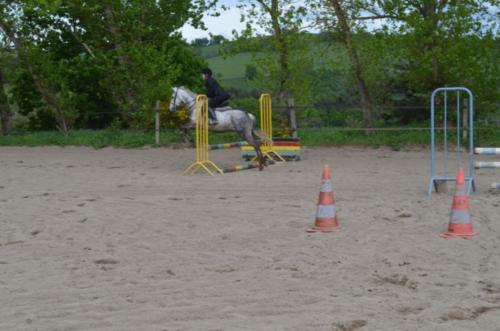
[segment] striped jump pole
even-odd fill
[[[205,95],[198,95],[196,98],[196,105],[195,109],[196,113],[196,159],[184,172],[184,174],[191,171],[192,175],[202,169],[211,175],[214,176],[213,170],[222,174],[223,172],[216,164],[209,159],[209,141],[208,136],[209,132],[208,111],[208,97]]]
[[[262,143],[261,150],[265,157],[271,160],[275,160],[285,162],[286,160],[280,155],[276,151],[273,144],[272,107],[272,99],[270,94],[262,94],[259,100],[260,110],[260,123],[261,129],[265,134],[267,139]],[[253,159],[256,160],[257,156]]]
[[[246,170],[258,168],[259,167],[258,163],[252,162],[254,163],[239,165],[233,165],[225,167],[222,169],[223,173],[228,173]]]
[[[218,144],[210,145],[209,148],[211,150],[217,150],[234,148],[238,147],[249,146],[248,142],[244,141],[239,141],[241,142],[226,143],[222,144]]]
[[[486,155],[500,155],[500,148],[494,147],[479,147],[474,150],[475,154]],[[500,168],[500,162],[488,161],[476,161],[475,164],[475,168],[478,169],[496,169]],[[491,188],[493,189],[500,190],[500,183],[495,182],[491,184]]]
[[[492,155],[500,155],[500,148],[492,147],[485,147],[483,148],[475,148],[475,154]]]
[[[258,168],[259,166],[258,162],[251,162],[253,163],[238,165],[233,165],[225,167],[222,169],[223,173],[228,173],[246,170]],[[268,164],[275,164],[275,161],[271,160],[267,160]]]
[[[478,169],[489,169],[500,168],[500,162],[490,161],[476,161],[475,164],[475,168]]]

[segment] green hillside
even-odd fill
[[[248,51],[239,53],[233,56],[228,57],[224,57],[219,54],[220,45],[212,45],[196,49],[196,53],[203,57],[213,71],[216,78],[225,86],[242,90],[247,91],[258,88],[256,83],[245,79],[245,71],[248,64],[255,64],[254,57],[259,57],[259,52],[252,52]],[[309,40],[309,51],[307,57],[311,59],[312,63],[312,68],[316,70],[327,69],[334,70],[337,72],[347,72],[350,65],[349,60],[343,45],[324,42],[318,40],[312,36],[308,36]]]
[[[228,58],[224,58],[220,56],[213,57],[206,59],[210,67],[214,72],[216,76],[221,79],[230,79],[241,78],[245,77],[245,69],[246,65],[250,63],[252,58],[252,54],[247,52],[243,53],[239,53],[232,57]]]

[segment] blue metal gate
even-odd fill
[[[439,88],[433,91],[431,99],[431,176],[428,189],[428,194],[431,195],[433,188],[438,192],[438,183],[444,181],[456,181],[456,170],[460,167],[464,167],[466,172],[467,193],[470,194],[471,190],[475,190],[474,175],[475,177],[474,166],[474,139],[473,135],[474,129],[474,122],[473,95],[471,91],[464,87],[449,87],[445,88]],[[456,116],[456,168],[453,174],[449,174],[448,165],[448,117],[452,116],[453,112],[448,110],[448,96],[449,92],[453,97],[453,92],[456,92],[456,108],[455,112]],[[443,135],[442,168],[441,174],[437,174],[436,158],[436,131],[442,131]],[[435,106],[438,93],[444,94],[443,99],[443,122],[442,127],[436,128],[436,111]],[[462,125],[461,120],[461,92],[465,92],[468,97],[468,104],[466,110],[468,113],[468,127]],[[461,139],[460,134],[462,130],[467,130],[468,144],[467,156],[465,162],[462,162],[461,147]]]

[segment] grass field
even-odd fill
[[[245,78],[245,68],[247,64],[251,62],[252,57],[252,53],[239,53],[233,57],[225,59],[220,56],[214,57],[207,59],[207,61],[210,67],[214,72],[218,78],[228,79],[241,78]]]
[[[83,130],[74,131],[67,135],[57,132],[39,132],[11,135],[0,135],[0,146],[44,146],[48,145],[71,146],[91,146],[97,148],[101,148],[109,146],[128,148],[154,146],[154,131],[132,131],[104,130],[98,131]],[[299,130],[299,136],[303,145],[312,146],[370,146],[375,147],[388,146],[395,150],[408,146],[418,145],[427,146],[430,142],[430,136],[428,131],[409,130],[405,131],[375,131],[370,136],[359,130],[346,130],[342,128],[307,128]],[[500,136],[496,127],[478,128],[475,133],[475,146],[500,146]],[[177,146],[182,143],[182,137],[178,131],[168,130],[162,130],[160,137],[160,146]],[[236,134],[231,133],[210,134],[210,144],[240,141]],[[449,136],[450,143],[454,142],[454,135],[451,130]],[[438,134],[437,139],[442,139]]]

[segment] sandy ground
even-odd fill
[[[47,147],[43,148],[0,148],[0,330],[359,330],[500,330],[500,195],[489,191],[489,183],[500,175],[496,170],[480,170],[477,179],[478,190],[470,199],[473,224],[480,235],[473,239],[443,239],[438,236],[447,226],[451,194],[426,195],[429,172],[429,151],[409,151],[395,152],[385,149],[340,148],[305,148],[302,161],[272,166],[260,173],[254,170],[214,177],[203,175],[181,177],[182,169],[192,161],[195,151],[166,149],[128,150]],[[313,224],[323,163],[330,163],[341,231],[329,234],[304,232]],[[238,159],[238,151],[213,152],[213,158],[227,164]]]

